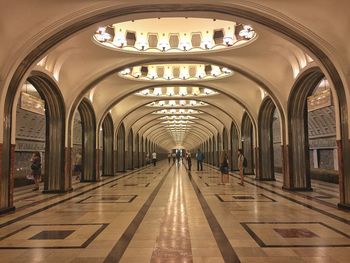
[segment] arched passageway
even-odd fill
[[[133,153],[134,149],[134,145],[133,132],[131,128],[128,135],[128,139],[127,156],[127,168],[128,170],[132,170],[134,167],[134,157]]]
[[[237,153],[239,148],[239,138],[237,129],[234,123],[232,121],[231,126],[230,132],[231,148],[231,171],[236,171],[238,170],[238,166]]]
[[[78,106],[78,110],[81,118],[82,130],[82,167],[81,182],[93,182],[97,181],[97,163],[96,158],[97,154],[96,145],[96,120],[94,110],[92,105],[88,99],[84,98]]]
[[[273,125],[274,115],[276,107],[273,101],[267,96],[263,101],[261,105],[258,117],[258,125],[259,147],[258,151],[259,157],[259,165],[257,175],[257,179],[262,180],[275,180],[274,169],[274,156],[273,133]]]
[[[141,149],[140,144],[140,138],[139,133],[137,133],[135,139],[134,143],[135,147],[134,154],[134,166],[135,168],[139,168],[141,166],[140,159],[140,153]]]
[[[254,164],[253,143],[253,126],[251,121],[250,118],[247,113],[244,113],[244,114],[242,118],[242,126],[241,130],[242,136],[242,147],[243,153],[247,160],[247,166],[248,167],[244,168],[244,173],[247,174],[254,174]]]
[[[117,134],[117,157],[116,155],[117,161],[117,172],[124,172],[126,167],[125,166],[125,128],[123,122],[119,127]]]
[[[114,175],[114,152],[113,148],[114,142],[114,127],[112,118],[110,114],[107,114],[102,124],[103,134],[103,148],[102,171],[102,175],[107,176]]]

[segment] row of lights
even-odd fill
[[[142,66],[135,66],[131,68],[127,68],[120,71],[120,75],[126,77],[131,78],[131,77],[139,79],[140,78],[146,80],[180,80],[197,79],[197,80],[227,76],[232,75],[233,71],[225,67],[220,67],[215,65],[211,65],[211,71],[206,73],[205,64],[196,64],[194,65],[187,65],[175,66],[171,65],[163,67],[164,71],[163,76],[158,76],[158,68],[161,67],[156,65]],[[190,76],[190,66],[194,66],[196,71],[195,76]],[[147,67],[147,75],[142,75],[142,67]],[[179,77],[174,77],[174,72],[175,68],[179,70]]]
[[[158,87],[151,89],[145,89],[135,94],[138,94],[136,95],[149,96],[167,96],[172,97],[183,96],[181,97],[188,96],[207,96],[215,94],[217,94],[218,93],[208,88],[191,87],[191,88],[182,86],[177,88],[173,87],[165,87],[167,88]]]
[[[203,106],[207,105],[206,103],[202,101],[190,100],[169,100],[167,101],[155,101],[148,104],[147,105],[147,106],[154,107],[182,107],[199,106]]]
[[[161,110],[153,112],[153,114],[163,114],[161,115],[168,114],[177,114],[175,115],[184,114],[201,114],[202,112],[197,110],[189,109],[165,109]]]
[[[241,40],[248,41],[252,39],[256,34],[253,28],[249,25],[238,24],[240,30],[237,36],[234,32],[235,30],[235,26],[226,28],[225,33],[222,39],[222,43],[216,44],[215,41],[213,31],[206,31],[201,40],[199,47],[193,46],[191,41],[192,33],[183,33],[179,34],[179,42],[177,47],[171,47],[169,39],[170,38],[170,34],[163,33],[158,42],[156,48],[152,48],[152,51],[157,51],[164,52],[172,50],[177,51],[189,51],[198,49],[201,50],[208,50],[225,46],[229,47],[232,46]],[[133,46],[128,46],[126,35],[127,31],[121,29],[117,30],[112,26],[107,26],[105,27],[99,27],[94,36],[97,41],[102,44],[108,45],[119,48],[130,47],[135,49],[138,51],[145,51],[150,49],[148,38],[148,34],[144,34],[143,32],[137,33],[135,43]]]

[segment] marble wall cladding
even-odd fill
[[[334,168],[334,164],[333,149],[322,149],[324,150],[319,150],[319,167],[325,169],[329,169],[333,170]]]
[[[282,153],[281,146],[280,142],[278,142],[273,144],[274,158],[274,166],[277,167],[282,167]]]
[[[30,169],[31,163],[31,159],[33,152],[27,152],[29,151],[23,152],[17,152],[16,150],[15,154],[14,167],[14,179],[21,178],[25,179],[24,178],[31,173],[31,167]],[[42,162],[42,174],[46,173],[45,172],[45,156],[43,152],[41,152]]]

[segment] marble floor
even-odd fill
[[[156,167],[150,166],[115,176],[103,178],[100,182],[84,184],[74,182],[74,191],[63,195],[47,195],[31,192],[28,186],[15,191],[16,212],[0,216],[0,262],[126,262],[130,263],[155,262],[274,262],[278,263],[303,262],[323,262],[346,263],[350,262],[350,213],[336,209],[336,186],[314,181],[314,193],[294,193],[281,190],[281,177],[274,182],[261,182],[246,176],[244,187],[239,184],[238,175],[233,173],[222,178],[216,168],[205,165],[204,171],[188,173],[184,164],[170,165],[163,160]]]

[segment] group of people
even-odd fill
[[[149,153],[146,153],[146,159],[145,157],[146,161],[146,164],[151,164],[152,161],[154,167],[155,165],[156,167],[157,159],[157,153],[155,152],[152,153],[152,157],[150,160],[150,156]]]
[[[244,174],[244,169],[247,165],[247,161],[243,154],[243,153],[242,149],[238,149],[237,154],[238,169],[239,169],[240,180],[239,184],[244,185],[244,177],[243,172]],[[226,152],[223,152],[220,159],[220,163],[221,179],[221,184],[223,184],[223,178],[225,174],[228,174],[229,170],[229,163],[228,156]]]

